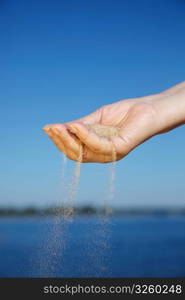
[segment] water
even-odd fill
[[[102,272],[101,277],[185,277],[185,217],[173,217],[147,216],[145,217],[110,217],[110,223],[111,233],[109,239],[110,248],[108,253],[104,252],[105,258],[108,257],[108,268]],[[51,229],[54,223],[54,217],[4,217],[0,219],[0,277],[37,277],[35,265],[39,264],[37,253],[43,241],[48,240],[49,233],[48,228]],[[76,216],[73,223],[69,223],[66,233],[68,248],[62,253],[58,252],[58,269],[50,276],[57,277],[71,277],[96,276],[96,267],[91,263],[87,254],[87,246],[89,239],[96,239],[97,217],[93,216],[84,216],[80,217]],[[49,275],[44,273],[39,275],[45,277]],[[63,237],[59,235],[59,239]],[[91,249],[92,253],[95,250]]]

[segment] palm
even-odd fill
[[[103,107],[91,114],[83,118],[68,123],[58,124],[52,124],[47,132],[60,151],[64,152],[71,160],[79,160],[80,146],[83,142],[83,162],[108,162],[112,161],[112,150],[115,149],[116,153],[116,159],[119,160],[127,154],[134,148],[152,135],[153,125],[155,121],[155,115],[153,106],[149,102],[138,99],[132,99],[114,103]],[[100,137],[87,129],[86,124],[98,124],[116,126],[120,127],[120,136],[116,137],[112,137],[110,141]]]

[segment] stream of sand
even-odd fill
[[[47,240],[42,247],[42,257],[39,270],[40,276],[49,277],[55,276],[57,270],[61,270],[62,258],[67,245],[67,238],[66,234],[67,230],[67,224],[73,221],[75,201],[80,179],[80,173],[83,154],[83,147],[81,144],[78,160],[76,163],[70,182],[67,189],[67,194],[65,197],[63,192],[63,199],[59,199],[55,213],[52,229],[48,236]],[[111,212],[111,205],[114,197],[115,175],[116,152],[113,146],[112,155],[112,162],[110,166],[110,170],[107,194],[102,203],[104,212],[98,216],[95,231],[93,237],[93,240],[90,236],[86,251],[90,261],[94,264],[94,272],[93,276],[100,276],[106,273],[108,267],[109,257],[109,241],[110,231],[109,220]],[[94,127],[89,124],[89,128],[102,137],[110,138],[110,136],[118,135],[118,132],[116,128],[111,126],[103,126],[99,125]],[[63,159],[61,179],[64,192],[64,187],[65,171],[67,164],[66,158],[64,155]],[[83,270],[84,274],[84,277],[92,276],[92,274],[88,274],[88,270]]]

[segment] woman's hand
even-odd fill
[[[55,124],[49,124],[43,128],[58,148],[61,151],[69,158],[78,162],[80,155],[81,144],[83,144],[83,155],[82,162],[99,162],[103,163],[112,161],[112,153],[114,148],[116,152],[116,160],[119,160],[125,156],[138,145],[155,135],[166,131],[181,124],[185,124],[185,82],[178,85],[159,94],[138,98],[123,100],[100,108],[94,112],[82,118],[71,122]],[[85,124],[97,124],[115,126],[119,127],[119,136],[113,136],[110,140],[99,136],[88,128]],[[180,105],[176,104],[179,100]]]

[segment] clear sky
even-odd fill
[[[0,168],[1,172],[0,189],[0,206],[47,205],[52,203],[60,196],[61,164],[61,155],[41,129],[43,125],[53,122],[63,122],[78,118],[96,109],[100,106],[120,100],[159,92],[173,85],[185,80],[185,1],[181,0],[106,0],[80,1],[72,0],[59,1],[37,0],[28,1],[20,0],[0,0],[0,137],[1,141],[0,154]],[[185,127],[183,126],[165,134],[154,138],[137,148],[124,159],[117,163],[115,205],[132,206],[185,206]],[[91,204],[101,203],[108,185],[109,165],[82,164],[81,182],[77,202]],[[75,162],[68,161],[66,184],[69,180]]]

